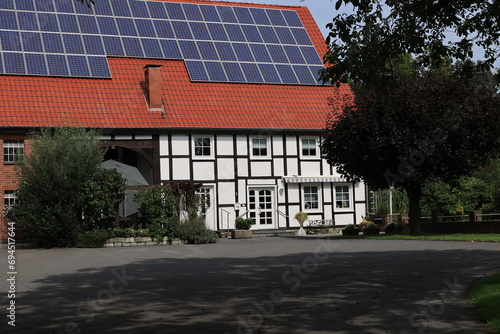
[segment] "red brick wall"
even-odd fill
[[[15,165],[11,163],[4,163],[3,148],[3,144],[4,140],[24,140],[24,135],[0,135],[0,145],[2,148],[0,156],[0,223],[0,242],[5,242],[7,239],[7,226],[6,222],[4,218],[4,192],[7,191],[16,190],[17,186],[17,182],[16,169]],[[27,149],[26,141],[25,144],[25,155],[28,150]],[[16,228],[16,237],[18,232]]]

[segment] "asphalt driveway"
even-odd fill
[[[17,258],[15,327],[8,325],[8,286],[7,249],[0,249],[0,266],[6,278],[0,282],[0,307],[4,310],[0,326],[0,333],[297,333],[401,333],[493,333],[478,319],[473,306],[466,303],[466,287],[488,274],[500,271],[500,244],[489,243],[364,240],[329,240],[310,238],[255,238],[246,240],[222,239],[217,244],[96,249],[17,249]]]

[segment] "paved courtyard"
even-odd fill
[[[489,243],[364,240],[329,240],[313,238],[256,238],[245,240],[222,239],[217,244],[96,249],[18,249],[16,253],[17,263],[16,290],[16,327],[8,326],[6,314],[8,288],[6,278],[0,282],[2,315],[1,333],[320,333],[395,333],[399,334],[416,333],[493,333],[480,322],[473,306],[466,303],[466,286],[488,274],[500,271],[500,244]],[[0,266],[7,277],[7,250],[3,247],[0,251]]]

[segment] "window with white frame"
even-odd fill
[[[265,158],[269,157],[268,140],[267,138],[252,138],[251,145],[252,143],[252,156],[254,157],[261,158]]]
[[[213,157],[213,153],[212,142],[213,142],[212,137],[208,136],[196,136],[193,138],[193,142],[194,156],[198,158],[209,158]]]
[[[346,185],[338,185],[336,186],[335,187],[335,207],[338,209],[350,209],[351,207],[351,193],[350,186]]]
[[[320,210],[320,199],[320,187],[317,185],[304,185],[303,188],[303,207],[304,211],[316,211]]]
[[[307,158],[314,158],[318,157],[318,152],[317,139],[315,138],[302,138],[301,141],[301,151],[302,157]]]
[[[24,142],[21,140],[4,140],[3,144],[4,154],[4,163],[14,163],[18,158],[22,158],[24,154]]]
[[[10,208],[14,205],[16,201],[16,197],[15,192],[10,190],[6,190],[5,192],[4,190],[4,214],[6,214],[9,208]]]

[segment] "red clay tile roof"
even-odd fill
[[[183,61],[122,58],[108,58],[113,79],[94,79],[15,76],[0,75],[0,127],[68,126],[73,125],[102,128],[204,128],[323,129],[329,109],[328,98],[332,96],[333,87],[254,84],[211,83],[191,82]],[[163,100],[165,108],[165,118],[158,112],[149,112],[141,84],[144,80],[144,66],[149,64],[162,65],[163,85]],[[225,2],[216,2],[221,5],[248,6],[271,8],[284,8],[296,10],[319,53],[324,53],[325,47],[323,38],[309,11],[304,7],[275,6]],[[184,1],[184,2],[207,3],[207,1]]]

